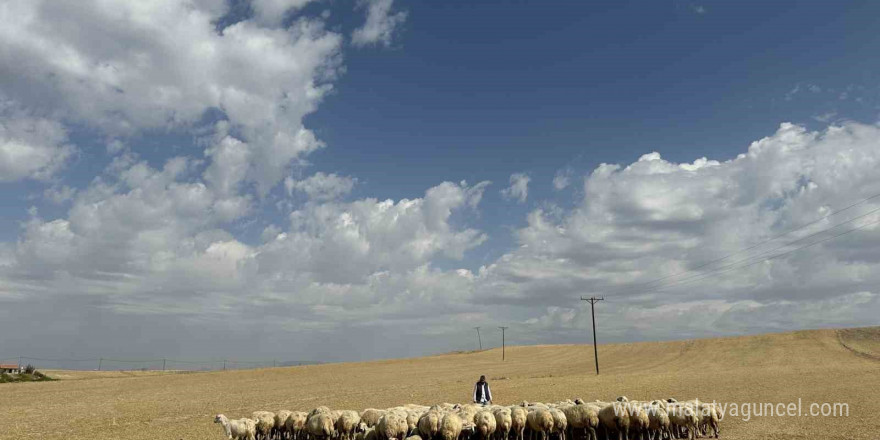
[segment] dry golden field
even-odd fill
[[[621,394],[637,400],[672,396],[681,400],[695,398],[730,403],[801,403],[805,413],[810,403],[846,403],[849,407],[849,417],[752,417],[750,421],[728,415],[721,424],[721,439],[880,439],[880,328],[863,329],[821,330],[716,339],[599,345],[602,376],[593,375],[591,345],[575,345],[507,347],[507,361],[502,363],[500,349],[408,359],[239,371],[181,374],[132,374],[53,371],[59,382],[0,384],[0,439],[223,439],[220,428],[211,421],[216,412],[238,417],[248,415],[254,410],[307,410],[321,404],[337,408],[386,407],[404,403],[468,402],[473,383],[481,373],[489,378],[497,403],[509,404],[523,400],[552,401],[578,397],[609,400]]]

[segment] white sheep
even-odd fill
[[[554,422],[554,426],[550,433],[555,433],[559,435],[559,440],[565,440],[565,433],[567,426],[567,419],[563,411],[555,407],[551,407],[550,412],[553,417]]]
[[[292,411],[286,410],[280,410],[275,413],[274,426],[273,430],[276,436],[282,440],[286,440],[290,438],[292,434],[288,432],[286,423]]]
[[[435,439],[439,432],[440,428],[440,424],[443,414],[438,410],[432,408],[420,417],[418,423],[418,431],[421,437],[426,440],[431,440]]]
[[[518,406],[510,406],[511,414],[511,429],[515,434],[516,440],[524,440],[524,431],[527,425],[527,414],[526,410],[522,407]]]
[[[487,410],[483,410],[474,415],[475,432],[479,435],[482,440],[489,440],[493,435],[496,429],[496,420],[494,414]]]
[[[275,414],[268,411],[255,411],[251,414],[256,423],[256,434],[258,439],[267,440],[271,438],[275,423]]]
[[[227,438],[231,440],[255,440],[256,433],[254,420],[246,418],[235,420],[229,420],[224,414],[219,414],[215,416],[214,423],[218,423],[223,428]]]
[[[405,420],[407,424],[407,435],[411,436],[417,434],[418,422],[420,417],[424,411],[420,411],[415,409],[409,408],[406,412]]]
[[[720,418],[717,406],[713,403],[709,403],[701,402],[697,407],[699,412],[700,426],[703,435],[707,434],[709,428],[713,429],[714,437],[718,439],[720,431],[718,425]]]
[[[316,412],[307,418],[306,425],[306,432],[313,438],[324,440],[328,440],[335,435],[335,431],[333,421],[329,412]]]
[[[382,416],[376,426],[377,434],[380,440],[401,439],[405,439],[407,435],[408,427],[406,419],[396,412],[391,411]]]
[[[625,404],[627,410],[630,418],[630,431],[638,434],[640,438],[644,439],[644,437],[648,432],[650,421],[648,414],[641,405],[641,403],[633,401]]]
[[[579,398],[575,402],[580,402],[573,405],[564,406],[562,409],[566,417],[567,421],[573,435],[575,429],[583,429],[585,433],[585,437],[589,440],[598,440],[596,429],[599,423],[598,414],[600,407],[592,404],[586,404]]]
[[[387,412],[384,410],[376,409],[372,408],[368,408],[361,412],[361,422],[367,427],[375,427],[378,423],[379,419]]]
[[[357,430],[360,423],[360,416],[356,411],[346,410],[340,412],[340,415],[335,424],[336,431],[340,438],[347,440],[352,440],[354,435]]]
[[[599,418],[606,431],[606,437],[609,438],[611,433],[617,433],[619,440],[629,439],[630,418],[629,413],[624,403],[619,402],[609,403],[602,407],[599,412]]]
[[[652,434],[657,433],[658,439],[662,439],[665,435],[672,439],[672,434],[670,428],[670,422],[666,408],[661,402],[656,400],[649,403],[645,403],[643,406],[649,418],[649,430]]]
[[[285,423],[285,427],[292,440],[297,440],[304,430],[308,416],[307,412],[297,411],[293,411],[288,417]]]
[[[692,440],[696,438],[699,421],[698,409],[686,403],[668,403],[667,408],[667,413],[674,432],[679,435],[683,429],[687,429],[688,433],[688,438]]]
[[[527,414],[527,424],[531,431],[529,440],[534,440],[534,435],[538,432],[541,436],[541,440],[548,440],[548,434],[554,429],[555,423],[553,416],[549,410],[541,407],[537,407]]]
[[[506,407],[495,408],[493,412],[496,422],[496,434],[499,440],[507,440],[512,428],[512,418],[511,409]]]
[[[458,440],[458,439],[462,432],[463,422],[460,416],[454,412],[450,412],[443,416],[440,423],[439,435],[441,440]]]

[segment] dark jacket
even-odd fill
[[[491,391],[488,382],[479,382],[479,381],[475,384],[474,393],[474,402],[480,402],[484,399],[487,401],[491,401],[492,399]]]

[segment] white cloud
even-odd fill
[[[658,153],[647,154],[629,166],[601,164],[584,183],[584,199],[559,220],[537,209],[528,216],[528,225],[517,232],[519,248],[501,257],[483,273],[483,281],[494,287],[485,291],[485,302],[505,301],[530,306],[556,307],[544,315],[531,317],[531,323],[549,332],[565,332],[565,321],[578,328],[589,324],[588,317],[574,317],[564,312],[581,293],[605,294],[607,301],[600,306],[606,333],[622,339],[662,334],[666,337],[745,332],[751,328],[784,329],[818,325],[854,325],[866,322],[864,316],[844,317],[856,299],[877,306],[875,296],[853,295],[869,286],[880,285],[877,273],[880,257],[867,250],[880,244],[877,212],[831,232],[835,234],[862,225],[864,229],[783,257],[709,276],[699,283],[701,272],[687,271],[821,218],[836,209],[880,192],[880,181],[872,171],[880,162],[880,126],[849,123],[813,133],[793,124],[782,124],[776,134],[752,143],[747,152],[725,163],[702,158],[690,164],[665,161]],[[822,221],[794,234],[709,266],[704,271],[727,264],[734,268],[759,260],[753,256],[772,256],[829,236],[825,234],[773,252],[774,248],[880,207],[872,201],[848,212]],[[842,311],[823,318],[812,305],[820,298],[827,298]],[[694,282],[672,284],[688,278]]]
[[[221,2],[186,2],[171,0],[132,2],[50,2],[35,0],[14,0],[0,10],[0,20],[8,24],[0,29],[4,50],[0,51],[0,74],[5,97],[49,119],[93,126],[112,136],[121,137],[155,129],[188,129],[201,120],[207,110],[219,109],[228,120],[229,132],[249,151],[244,180],[256,183],[262,194],[282,179],[291,161],[323,146],[302,123],[302,118],[313,110],[329,89],[338,67],[341,35],[325,30],[321,19],[298,17],[287,30],[264,26],[254,21],[242,21],[217,32],[214,23],[225,10]],[[262,2],[255,5],[268,11],[278,5],[294,7],[302,2]]]
[[[552,181],[554,189],[558,191],[564,189],[570,185],[573,173],[573,170],[570,168],[566,168],[557,171]]]
[[[510,186],[502,190],[501,191],[502,196],[507,199],[517,200],[520,203],[524,203],[528,196],[528,185],[530,181],[530,177],[524,173],[515,173],[511,175],[509,180]]]
[[[67,185],[62,185],[60,186],[53,186],[44,190],[44,197],[55,204],[62,204],[72,200],[77,191],[76,188],[73,188]]]
[[[345,176],[340,176],[334,173],[328,174],[322,172],[318,172],[313,175],[303,180],[295,180],[288,176],[284,182],[285,187],[289,196],[295,191],[299,191],[305,193],[310,200],[324,201],[333,200],[350,193],[357,182],[357,179]]]
[[[402,11],[394,13],[392,12],[393,0],[358,0],[359,7],[367,9],[367,14],[366,21],[363,26],[355,30],[352,35],[352,41],[355,46],[364,46],[372,44],[381,44],[385,46],[390,46],[395,29],[403,23],[406,19],[407,13]]]
[[[27,178],[41,180],[47,179],[61,169],[75,153],[77,149],[68,143],[67,132],[61,124],[44,118],[32,117],[13,110],[0,108],[0,182],[9,182]]]

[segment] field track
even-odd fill
[[[740,417],[726,417],[721,426],[723,439],[878,439],[880,430],[880,328],[814,330],[729,338],[599,345],[602,375],[594,376],[591,345],[567,345],[507,347],[507,362],[501,362],[500,349],[405,359],[253,370],[184,374],[56,371],[49,374],[63,379],[57,382],[0,384],[0,439],[222,439],[220,427],[211,423],[213,414],[224,413],[231,417],[248,416],[252,410],[307,410],[319,405],[348,409],[392,406],[405,403],[468,402],[472,384],[481,373],[488,377],[498,404],[510,404],[522,401],[553,401],[577,397],[609,400],[621,394],[637,400],[672,396],[681,400],[695,398],[731,403],[797,403],[800,398],[804,412],[810,403],[846,403],[849,407],[849,417],[753,417],[748,423]]]

